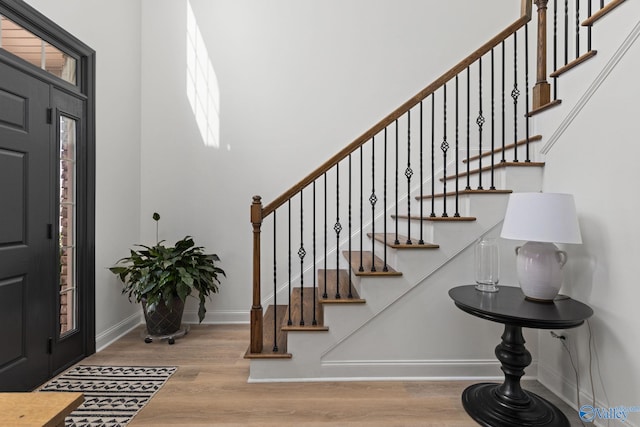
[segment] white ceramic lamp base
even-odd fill
[[[555,298],[559,291],[563,281],[563,277],[562,268],[566,262],[566,253],[558,249],[553,243],[532,242],[528,242],[521,247],[516,248],[516,261],[517,275],[522,290],[524,294],[528,299],[540,301],[551,301]]]

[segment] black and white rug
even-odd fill
[[[51,391],[82,392],[85,399],[84,403],[65,419],[66,427],[118,427],[125,426],[165,383],[177,369],[176,367],[104,366],[76,366],[48,383],[39,390],[44,392]]]

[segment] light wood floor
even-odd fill
[[[84,360],[81,364],[112,365],[156,365],[179,366],[178,370],[140,413],[134,419],[128,426],[332,426],[471,426],[476,425],[465,413],[460,400],[461,393],[470,382],[449,381],[445,382],[344,382],[247,384],[249,364],[243,357],[248,345],[249,329],[244,325],[195,325],[187,336],[176,340],[176,344],[171,346],[164,342],[144,343],[140,335],[141,329],[134,331],[102,351]],[[525,381],[524,387],[548,399],[561,408],[575,426],[581,425],[575,412],[535,381]]]

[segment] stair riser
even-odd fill
[[[496,189],[510,189],[515,192],[534,191],[540,191],[540,183],[543,168],[534,166],[528,167],[516,167],[496,168],[494,171],[494,178],[493,182]],[[482,189],[490,189],[491,185],[491,170],[482,171]],[[475,173],[470,176],[470,185],[471,189],[478,189],[480,183],[479,174]],[[455,179],[451,178],[447,180],[447,192],[455,191]],[[466,179],[459,178],[459,189],[465,189],[467,184]]]

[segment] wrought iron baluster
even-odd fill
[[[485,121],[483,114],[483,93],[482,70],[482,57],[480,57],[478,61],[479,73],[479,81],[478,79],[479,87],[479,112],[476,121],[478,127],[479,145],[479,159],[478,188],[477,186],[478,191],[483,189],[482,182],[482,158],[483,128]]]
[[[386,272],[388,271],[387,260],[387,202],[387,127],[385,127],[384,132],[384,166],[383,189],[383,203],[384,207],[383,216],[383,221],[384,231],[383,229],[384,239],[383,250],[384,258],[383,262],[384,264],[383,271]]]
[[[304,259],[306,255],[306,250],[304,249],[303,236],[303,225],[304,221],[303,212],[303,192],[301,189],[300,194],[300,247],[298,251],[298,255],[300,260],[300,320],[300,326],[305,326],[304,317]]]
[[[575,2],[576,8],[575,21],[576,25],[575,27],[576,49],[576,58],[577,60],[580,56],[580,0],[576,0]]]
[[[327,251],[327,228],[328,230],[327,223],[327,176],[326,172],[323,174],[324,178],[324,238],[324,272],[323,270],[324,286],[322,298],[326,299],[328,298],[327,287],[327,260],[328,256]]]
[[[272,350],[274,353],[279,351],[277,340],[277,317],[278,312],[277,299],[277,244],[276,246],[277,238],[277,215],[277,210],[273,212],[273,223],[274,221],[273,230],[273,283],[274,305],[274,314],[273,331],[274,341]]]
[[[288,292],[289,296],[288,313],[288,319],[287,323],[290,327],[292,325],[291,300],[291,199],[289,199],[287,203],[288,203]]]
[[[431,210],[430,217],[436,217],[435,210],[435,92],[431,94]]]
[[[557,5],[557,0],[554,0],[553,26],[553,69],[555,72],[558,68],[557,56],[558,56],[558,23],[557,14],[558,16],[557,10],[558,6]],[[554,76],[553,79],[554,83],[553,86],[554,100],[557,100],[557,76]]]
[[[467,96],[466,103],[466,145],[467,157],[466,168],[466,190],[471,190],[470,181],[470,142],[470,105],[471,101],[470,76],[470,68],[469,65],[466,69]]]
[[[529,65],[528,42],[528,24],[525,24],[524,30],[525,44],[525,108],[525,112],[528,111],[529,105]],[[526,149],[525,158],[525,162],[530,162],[530,143],[529,145],[530,128],[529,115],[525,113],[524,121],[525,119],[525,145]]]
[[[395,123],[395,237],[394,244],[399,245],[398,224],[398,202],[399,196],[398,192],[399,170],[399,143],[398,138],[398,121],[396,118]]]
[[[592,34],[591,29],[592,31],[592,26],[588,26],[587,31],[587,52],[590,52],[592,48]],[[592,15],[592,4],[591,0],[588,0],[588,10],[587,12],[589,19]]]
[[[340,233],[342,229],[342,225],[340,224],[339,203],[339,162],[336,166],[336,222],[334,226],[334,230],[336,234],[336,269],[335,267],[336,274],[336,291],[335,298],[340,300],[341,296],[340,294],[339,277],[339,267],[340,245]],[[351,266],[347,267],[351,269]]]
[[[454,217],[460,217],[459,208],[459,79],[457,74],[455,77],[455,163],[455,210]]]
[[[492,47],[491,52],[491,157],[491,169],[490,190],[495,190],[495,148],[495,89],[494,85],[495,81],[494,60],[494,50]]]
[[[364,271],[363,264],[363,200],[364,196],[363,189],[363,149],[362,144],[359,149],[360,155],[360,252],[360,258],[359,271],[362,272]]]
[[[506,162],[505,153],[506,155],[506,127],[505,129],[506,121],[505,119],[506,115],[505,92],[505,76],[506,74],[505,69],[506,65],[505,58],[505,44],[504,39],[501,43],[501,109],[501,143],[502,147],[501,162]]]
[[[443,154],[443,174],[444,178],[443,183],[443,212],[442,217],[448,217],[446,204],[447,200],[447,178],[447,152],[449,148],[449,145],[447,141],[447,88],[446,83],[443,86],[443,130],[443,140],[440,146],[440,148]]]
[[[517,32],[513,34],[514,42],[514,87],[511,93],[514,105],[514,145],[515,143],[514,152],[514,157],[513,162],[518,162],[517,130],[518,116],[518,99],[520,92],[518,88],[517,79],[518,74],[517,73]]]
[[[312,229],[313,259],[312,267],[313,289],[313,316],[312,325],[315,326],[318,324],[317,319],[316,307],[317,285],[316,262],[317,258],[316,249],[316,181],[314,180],[312,185],[313,205],[313,225]]]
[[[409,219],[407,222],[407,236],[406,245],[412,245],[411,236],[411,200],[410,196],[411,188],[411,178],[413,174],[413,170],[411,168],[411,110],[407,110],[407,166],[404,174],[407,180],[407,215]]]
[[[568,58],[568,51],[569,29],[569,9],[568,0],[565,0],[564,21],[564,65],[567,65],[569,61]]]
[[[377,199],[375,192],[375,135],[372,138],[372,150],[371,165],[372,187],[371,194],[369,200],[371,207],[372,226],[372,230],[373,242],[375,242],[375,206]],[[372,261],[371,271],[374,272],[376,271],[375,265]]]
[[[419,134],[420,154],[420,197],[424,196],[423,195],[423,184],[424,180],[423,175],[423,101],[420,101],[420,115],[419,128],[420,136]],[[423,200],[424,199],[420,198],[420,233],[419,244],[424,245],[423,232],[423,220],[424,216],[423,209]]]

